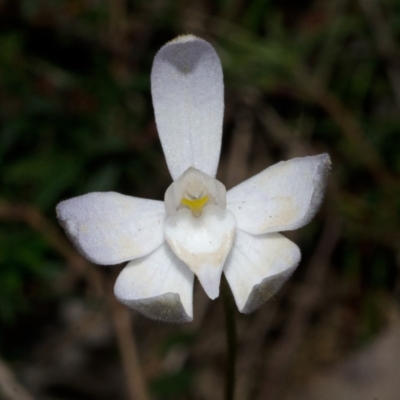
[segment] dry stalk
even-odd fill
[[[317,302],[322,290],[323,284],[329,265],[329,261],[340,237],[342,228],[342,224],[334,212],[330,212],[326,220],[323,232],[312,257],[307,267],[306,275],[298,293],[292,296],[293,309],[285,326],[279,341],[275,346],[268,358],[268,363],[259,396],[260,399],[275,399],[282,398],[282,393],[284,390],[284,382],[290,366],[299,344],[308,326],[308,322]]]
[[[0,358],[0,398],[6,400],[34,400],[34,399],[21,384],[20,384],[12,371],[4,361]]]
[[[131,328],[129,311],[115,300],[111,289],[104,291],[104,280],[102,274],[90,263],[79,254],[64,237],[60,232],[61,231],[37,209],[31,205],[15,204],[0,200],[0,220],[7,221],[20,221],[24,222],[34,230],[44,237],[51,247],[67,260],[68,265],[73,269],[74,273],[85,276],[91,286],[95,288],[97,295],[103,295],[107,298],[117,339],[125,375],[130,400],[149,400],[140,368],[136,346]]]

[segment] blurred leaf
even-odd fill
[[[156,395],[160,396],[164,399],[173,399],[177,396],[185,392],[187,392],[190,386],[193,379],[193,375],[191,371],[183,370],[173,374],[166,374],[152,380],[150,384],[151,391]]]
[[[109,191],[115,189],[115,188],[120,171],[119,167],[113,164],[110,164],[103,167],[98,171],[94,174],[93,174],[91,179],[85,184],[85,189],[87,192],[104,191]]]

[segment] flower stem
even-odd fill
[[[228,284],[224,276],[221,281],[221,288],[224,308],[225,320],[225,326],[227,346],[227,354],[225,382],[225,400],[234,400],[235,378],[236,349],[236,340],[235,317],[234,312],[235,310],[233,301]]]

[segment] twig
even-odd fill
[[[237,398],[242,399],[251,400],[255,399],[259,389],[260,383],[264,377],[265,359],[261,356],[264,350],[266,338],[271,330],[284,296],[280,293],[266,304],[252,317],[246,315],[245,328],[242,333],[243,336],[239,339],[239,346],[242,350],[238,357],[237,370]]]
[[[126,0],[109,0],[109,10],[110,22],[109,20],[110,28],[110,33],[119,36],[124,33],[128,25],[126,10],[127,7]]]
[[[96,269],[77,252],[61,234],[55,225],[50,222],[41,212],[32,206],[19,204],[11,204],[1,199],[0,204],[0,220],[9,220],[22,221],[24,222],[44,237],[52,248],[65,258],[76,273],[84,275],[88,280],[96,289],[97,294],[104,294],[107,298],[112,315],[124,370],[131,400],[148,400],[149,398],[146,394],[139,363],[136,347],[130,325],[130,318],[129,311],[115,300],[110,290],[105,295],[104,290],[103,278],[100,272]]]
[[[252,137],[253,117],[251,112],[246,108],[242,108],[238,113],[235,119],[235,128],[234,128],[231,146],[229,150],[229,156],[227,160],[227,165],[224,182],[227,189],[229,189],[245,180],[248,176],[248,157],[250,153]]]
[[[383,184],[384,188],[391,188],[399,183],[397,177],[392,174],[387,168],[380,155],[365,137],[364,133],[358,121],[349,109],[348,110],[338,97],[325,88],[320,80],[316,79],[306,65],[298,60],[295,63],[293,59],[291,62],[284,61],[280,61],[280,68],[284,69],[286,73],[290,74],[294,82],[302,95],[305,95],[325,111],[339,127],[348,143],[350,147],[354,149],[353,153],[358,155],[363,164],[367,167],[378,182]],[[263,49],[262,42],[249,31],[238,26],[214,17],[207,17],[207,29],[216,35],[227,39],[245,49],[252,42],[255,48]],[[201,13],[193,13],[194,15],[203,16]],[[298,91],[294,91],[294,95],[299,96]],[[201,27],[194,27],[195,31]],[[272,56],[268,62],[272,62]]]
[[[7,365],[1,358],[0,361],[0,398],[4,400],[32,400],[34,399],[18,381],[14,374]]]
[[[364,14],[369,24],[374,35],[377,48],[383,58],[386,62],[386,68],[388,77],[391,82],[391,84],[396,103],[397,108],[400,109],[400,54],[395,41],[389,29],[389,26],[385,20],[379,5],[379,1],[367,0],[358,0],[360,7]]]
[[[37,209],[31,205],[19,204],[12,204],[0,199],[0,219],[4,221],[23,221],[34,230],[41,234],[51,247],[67,260],[70,267],[79,275],[84,275],[94,289],[95,293],[99,295],[103,293],[102,280],[99,272],[84,258],[76,251],[60,232],[60,230],[53,224]]]
[[[343,16],[350,0],[337,0],[330,2],[324,2],[324,27],[326,25],[325,38],[315,64],[314,74],[325,87],[331,79],[336,59],[340,56],[343,46],[348,34],[347,29],[345,29],[346,22]]]
[[[358,120],[354,116],[343,104],[338,97],[324,88],[317,80],[313,79],[311,75],[304,66],[299,66],[293,70],[293,77],[300,90],[323,109],[339,127],[344,135],[349,144],[353,149],[353,153],[358,155],[363,164],[367,167],[375,178],[377,182],[383,183],[384,186],[391,187],[397,183],[397,179],[389,172],[379,154],[365,137]]]
[[[323,281],[329,266],[329,260],[333,252],[340,237],[341,231],[341,222],[332,211],[326,220],[323,232],[314,254],[308,266],[306,275],[303,284],[300,288],[300,293],[296,293],[293,297],[293,304],[294,308],[286,325],[280,340],[274,348],[270,355],[265,375],[260,393],[260,399],[268,398],[269,399],[275,399],[282,398],[283,382],[296,350],[308,325],[308,321],[314,309],[316,303],[321,293]]]
[[[281,116],[270,106],[266,105],[265,107],[257,106],[256,109],[257,115],[259,119],[268,130],[268,132],[278,144],[291,153],[297,156],[310,155],[315,154],[316,152],[309,143],[304,140],[302,140],[293,132],[290,129]]]
[[[116,335],[125,374],[126,383],[130,400],[150,400],[145,386],[139,361],[138,353],[131,324],[131,316],[129,310],[117,301],[111,290],[110,290],[107,296],[109,307],[111,312]]]

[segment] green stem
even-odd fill
[[[221,282],[221,287],[225,317],[225,326],[227,346],[226,378],[225,385],[225,400],[233,400],[234,398],[236,352],[236,339],[235,318],[234,311],[235,313],[235,308],[228,284],[224,276]]]

